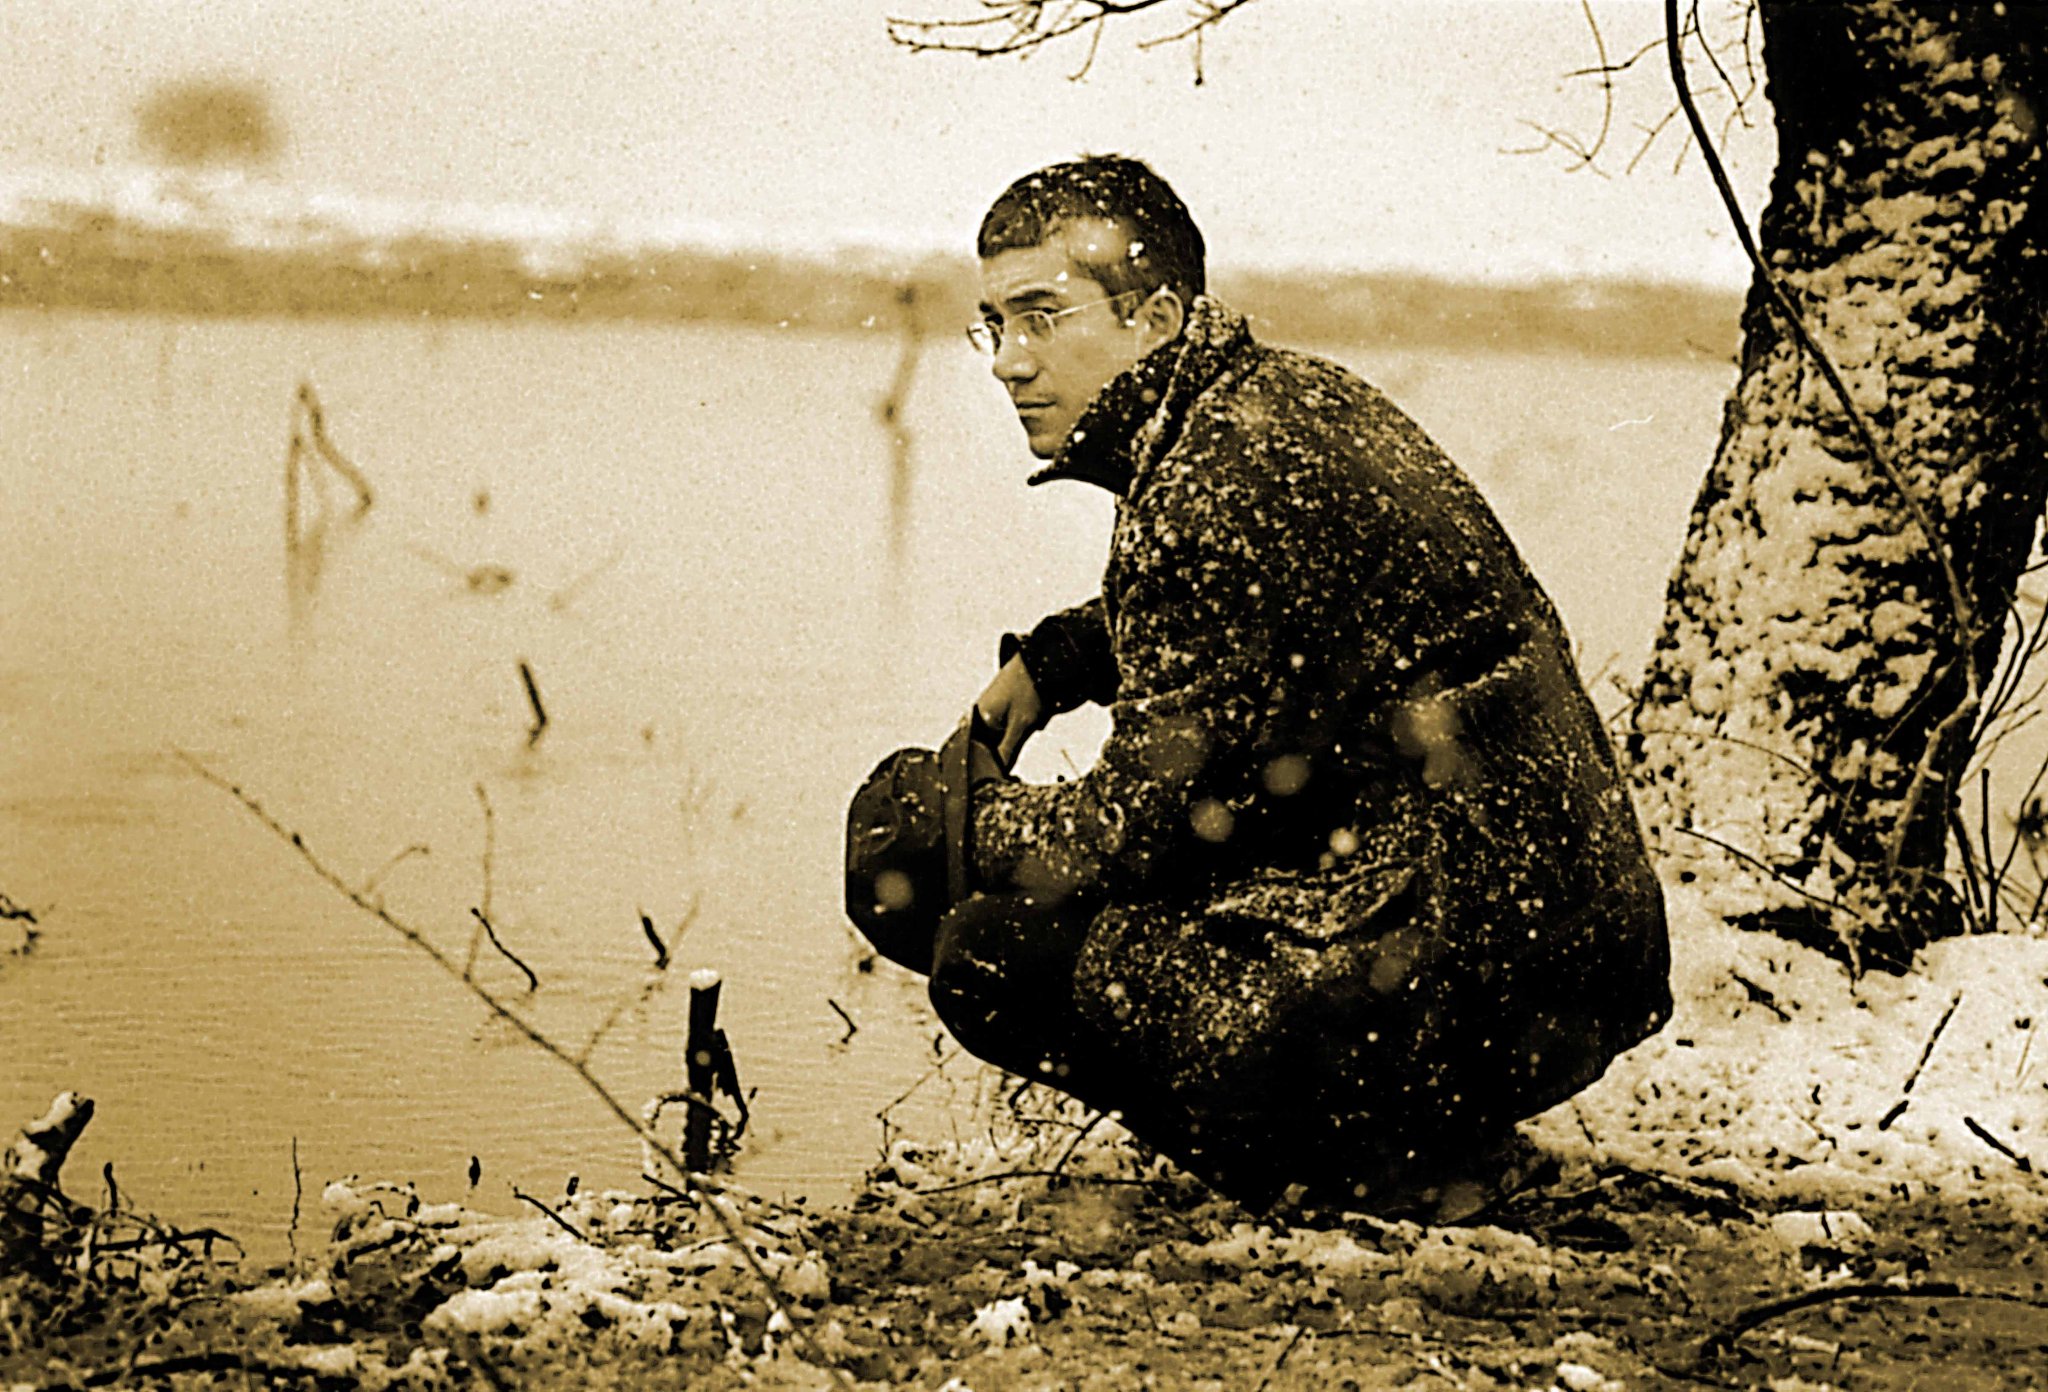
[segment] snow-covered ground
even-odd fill
[[[1870,974],[1853,983],[1841,964],[1772,936],[1729,928],[1703,911],[1690,893],[1668,894],[1672,914],[1674,1019],[1658,1034],[1616,1062],[1596,1085],[1527,1127],[1542,1146],[1564,1155],[1616,1160],[1647,1170],[1728,1181],[1759,1199],[1852,1205],[1876,1197],[1993,1199],[2030,1213],[2041,1209],[2048,1190],[2030,1164],[2048,1157],[2048,1042],[2034,1039],[2048,1008],[2048,939],[2007,934],[1949,939],[1927,949],[1910,976]]]

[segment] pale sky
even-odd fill
[[[1747,281],[1738,250],[1697,156],[1675,173],[1676,122],[1630,175],[1623,168],[1673,102],[1661,53],[1619,77],[1604,178],[1559,151],[1511,153],[1542,142],[1528,122],[1592,139],[1603,121],[1598,82],[1565,74],[1595,62],[1594,38],[1578,0],[1258,0],[1209,33],[1199,88],[1189,46],[1136,47],[1186,12],[1179,2],[1109,29],[1086,80],[1070,81],[1087,48],[1073,39],[1022,62],[908,53],[889,44],[884,17],[971,15],[979,0],[63,0],[0,0],[0,174],[120,167],[134,162],[133,110],[154,83],[187,74],[250,77],[266,82],[291,144],[273,175],[295,185],[363,197],[522,204],[615,221],[624,230],[691,226],[781,245],[855,241],[968,250],[981,211],[1011,177],[1087,149],[1148,158],[1189,202],[1219,264],[1418,269],[1463,276],[1646,275],[1733,285]],[[1726,150],[1752,221],[1774,158],[1766,107],[1757,98],[1754,130],[1734,129]],[[1592,11],[1616,60],[1658,35],[1656,0],[1594,0]]]

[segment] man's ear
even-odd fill
[[[1133,323],[1138,335],[1138,348],[1141,356],[1178,337],[1185,323],[1187,311],[1179,296],[1171,288],[1162,286],[1145,299],[1135,312]]]

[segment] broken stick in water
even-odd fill
[[[533,747],[545,732],[549,722],[532,670],[526,660],[520,659],[518,669],[533,717],[528,736],[528,746]]]
[[[859,1027],[853,1018],[837,1001],[826,997],[826,1003],[839,1017],[846,1026],[846,1031],[839,1043],[844,1044],[849,1042],[857,1032]]]
[[[374,504],[374,494],[365,476],[333,443],[328,435],[322,406],[310,380],[301,380],[297,395],[297,406],[305,418],[311,445],[328,465],[347,482],[357,495],[356,515],[361,516]],[[294,440],[299,438],[295,429]]]
[[[642,910],[639,915],[641,927],[644,935],[656,954],[655,970],[666,970],[669,963],[669,953],[667,945],[661,939],[650,917]]]
[[[540,984],[536,975],[526,963],[509,949],[497,934],[494,924],[478,907],[472,907],[470,911],[488,939],[498,952],[523,973],[527,979],[529,992],[536,991]]]
[[[68,1091],[58,1094],[45,1116],[24,1126],[0,1157],[0,1269],[12,1267],[20,1256],[40,1246],[46,1210],[73,1220],[76,1208],[59,1190],[59,1175],[69,1153],[94,1114],[93,1100]]]
[[[722,980],[714,969],[699,969],[690,976],[690,993],[686,1047],[686,1087],[689,1094],[684,1133],[684,1160],[690,1173],[707,1173],[710,1165],[710,1143],[714,1114],[709,1104],[717,1076],[718,1050],[716,1016]]]

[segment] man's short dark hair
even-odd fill
[[[1170,287],[1186,305],[1205,291],[1205,244],[1187,208],[1165,180],[1139,159],[1113,155],[1085,155],[1079,159],[1050,166],[1016,180],[996,200],[980,224],[977,253],[984,260],[1005,251],[1043,246],[1073,221],[1097,218],[1114,221],[1128,237],[1128,247],[1093,260],[1076,254],[1075,262],[1111,295]]]

